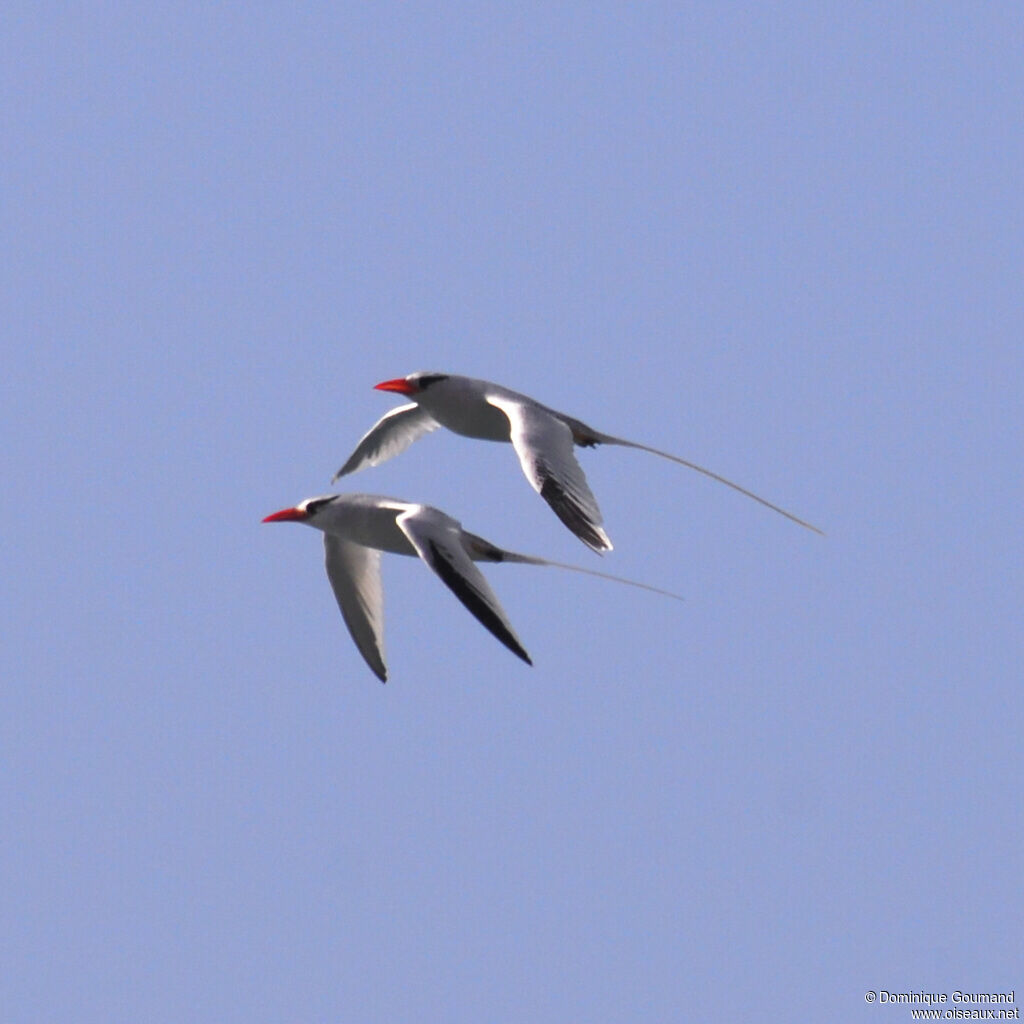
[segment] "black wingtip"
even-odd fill
[[[450,562],[442,549],[432,541],[428,541],[435,570],[442,580],[471,613],[505,646],[529,665],[533,664],[529,655],[509,628],[495,612],[466,581]]]
[[[507,647],[523,661],[531,667],[533,667],[533,662],[527,651],[512,637],[514,645],[506,643]]]
[[[612,549],[610,541],[601,529],[589,520],[580,506],[565,490],[553,476],[545,479],[540,492],[541,497],[545,500],[567,528],[589,547],[599,554]]]

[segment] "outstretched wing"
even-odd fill
[[[525,662],[532,664],[530,657],[515,634],[500,604],[480,570],[473,564],[461,541],[461,529],[456,521],[436,510],[421,507],[399,515],[396,521],[409,539],[422,559],[475,617],[502,643]]]
[[[382,682],[386,682],[387,674],[383,646],[383,597],[380,573],[380,551],[365,547],[329,533],[324,534],[326,570],[339,607],[354,642],[370,668]]]
[[[343,476],[369,466],[375,466],[399,454],[426,433],[438,428],[439,424],[416,403],[409,403],[389,411],[363,436],[351,456],[332,478],[332,484]]]
[[[574,441],[570,427],[541,406],[489,395],[487,401],[504,412],[510,421],[510,438],[527,479],[563,522],[577,537],[598,553],[612,549],[612,543],[601,526],[602,518],[599,508],[573,451]]]

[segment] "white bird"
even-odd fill
[[[816,533],[823,531],[722,476],[682,458],[639,443],[604,434],[567,415],[547,407],[529,397],[493,383],[457,375],[422,371],[376,384],[374,388],[407,396],[413,400],[388,412],[363,436],[351,456],[332,478],[332,484],[346,474],[377,465],[402,452],[417,439],[441,425],[468,438],[512,442],[527,480],[575,535],[598,554],[613,547],[602,525],[601,512],[572,449],[574,445],[589,447],[606,444],[635,448],[669,459],[719,481]]]
[[[681,600],[680,596],[648,585],[599,572],[505,550],[465,530],[457,520],[430,506],[365,494],[340,494],[310,498],[266,517],[263,522],[296,521],[324,531],[326,571],[351,636],[367,664],[383,683],[388,678],[383,649],[383,598],[379,565],[381,551],[420,557],[467,608],[501,642],[526,663],[533,664],[482,573],[472,564],[476,561],[511,562],[561,568],[616,581]]]

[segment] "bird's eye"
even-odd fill
[[[323,506],[330,502],[332,500],[329,496],[325,498],[314,499],[306,502],[305,509],[307,515],[312,515]]]
[[[443,374],[425,374],[417,378],[416,383],[419,390],[422,391],[439,382],[447,379],[447,375]]]

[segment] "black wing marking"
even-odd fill
[[[586,511],[562,486],[556,477],[548,475],[543,464],[538,463],[536,468],[542,483],[539,493],[565,525],[580,539],[591,548],[599,552],[611,549],[611,545],[604,531],[591,522]]]
[[[451,561],[448,552],[431,540],[426,541],[432,556],[431,564],[442,580],[471,613],[498,639],[509,649],[528,664],[532,665],[532,660],[515,636],[487,601],[470,583]]]
[[[503,411],[509,419],[511,441],[519,458],[522,470],[531,484],[569,529],[597,553],[612,549],[611,541],[601,526],[602,519],[599,507],[587,483],[585,475],[573,452],[574,436],[572,428],[550,410],[530,402],[515,401],[499,396],[488,396],[488,402]]]

